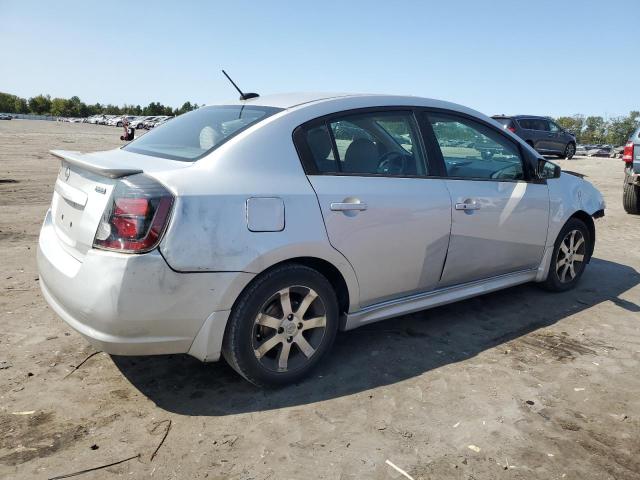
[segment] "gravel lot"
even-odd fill
[[[49,204],[59,163],[47,153],[49,149],[94,150],[119,147],[121,129],[93,125],[13,120],[0,125],[0,478],[42,479],[108,464],[139,455],[132,460],[78,477],[253,479],[405,479],[385,461],[390,461],[416,479],[640,479],[640,218],[624,214],[621,204],[623,170],[620,159],[596,158],[559,161],[563,168],[583,173],[604,193],[608,207],[606,216],[597,222],[596,254],[577,290],[562,294],[549,294],[530,284],[455,304],[390,320],[339,335],[330,359],[307,382],[277,391],[261,391],[249,385],[222,363],[204,365],[187,356],[141,357],[112,357],[101,352],[80,363],[95,351],[48,308],[39,291],[35,257],[38,230]],[[151,456],[171,427],[155,457]]]

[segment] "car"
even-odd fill
[[[597,145],[587,151],[587,156],[592,157],[610,157],[613,151],[612,147],[609,145]]]
[[[126,118],[130,122],[134,117],[130,115],[119,115],[117,116],[113,116],[107,120],[106,125],[112,126],[121,127],[123,126],[123,122]]]
[[[474,110],[448,102],[407,96],[326,94],[280,94],[203,107],[180,116],[118,149],[92,153],[52,150],[61,163],[51,203],[40,232],[37,255],[41,292],[53,310],[97,348],[114,355],[188,354],[207,363],[223,357],[239,374],[256,385],[273,386],[299,381],[327,357],[337,332],[528,282],[536,282],[556,293],[575,287],[591,258],[595,242],[595,219],[605,214],[603,196],[591,183],[545,159],[520,138]]]
[[[144,122],[149,120],[149,119],[153,117],[145,116],[139,116],[134,118],[131,122],[131,126],[136,129],[140,129],[143,128]]]
[[[527,115],[516,115],[512,116],[498,115],[491,117],[498,122],[502,127],[521,137],[527,143],[540,153],[544,155],[555,155],[561,158],[571,159],[574,155],[576,151],[576,139],[574,134],[564,129],[548,117],[544,117]]]
[[[151,126],[157,121],[163,117],[161,116],[149,116],[143,123],[143,128],[148,129],[152,128]]]
[[[11,115],[7,114],[0,114],[0,120],[12,120],[13,117]]]
[[[625,145],[622,158],[624,162],[625,177],[623,187],[623,207],[627,213],[636,215],[640,214],[640,127],[634,131]]]
[[[102,124],[106,123],[106,119],[107,120],[105,115],[98,114],[88,118],[88,123],[95,124]]]
[[[162,115],[161,116],[157,116],[152,119],[152,120],[144,122],[144,128],[149,129],[155,128],[155,127],[160,125],[170,119],[172,117]]]

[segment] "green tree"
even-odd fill
[[[590,116],[585,118],[585,124],[583,133],[582,142],[589,143],[601,144],[606,142],[606,135],[607,125],[602,116]]]
[[[636,111],[632,111],[626,116],[612,118],[609,122],[607,129],[606,142],[612,145],[617,146],[624,145],[631,135],[640,125],[640,112]]]
[[[29,111],[27,100],[23,98],[15,96],[14,103],[14,107],[13,112],[16,113],[23,114],[27,114]]]
[[[28,103],[29,111],[34,114],[45,115],[50,113],[51,105],[51,100],[49,95],[43,95],[41,94],[36,96],[29,99]]]
[[[119,107],[111,104],[107,104],[103,109],[103,113],[109,115],[118,115],[122,113]]]
[[[174,110],[173,113],[175,115],[180,115],[198,108],[198,104],[191,104],[191,102],[187,101],[179,108]]]
[[[64,117],[68,116],[68,102],[66,99],[57,97],[51,100],[51,107],[50,111],[51,115],[58,117]]]
[[[584,115],[575,115],[568,117],[570,116],[560,117],[555,119],[556,123],[566,130],[572,132],[576,137],[577,143],[581,143],[585,119]]]

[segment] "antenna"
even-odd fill
[[[222,70],[222,72],[225,76],[239,93],[240,93],[240,100],[246,100],[259,97],[260,96],[256,93],[251,93],[249,92],[245,94],[240,89],[236,84],[225,71],[226,70]]]

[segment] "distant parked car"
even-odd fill
[[[145,122],[144,127],[144,128],[149,129],[155,128],[157,126],[165,122],[169,119],[171,118],[171,117],[163,115],[159,116],[157,116],[151,121]]]
[[[576,151],[576,140],[574,134],[564,129],[550,119],[546,117],[523,115],[507,116],[501,115],[497,115],[492,117],[506,129],[522,138],[537,151],[542,154],[549,155],[556,155],[562,158],[571,159],[574,155]]]
[[[149,116],[143,123],[143,128],[148,129],[152,128],[152,125],[155,124],[156,121],[162,117],[160,116]]]
[[[0,114],[0,120],[12,120],[13,117],[11,115],[5,114]]]
[[[609,145],[597,145],[593,148],[588,150],[587,152],[587,156],[592,157],[608,157],[611,155],[613,148]]]
[[[575,156],[585,156],[587,155],[588,147],[587,145],[580,145],[580,144],[576,146]]]
[[[623,206],[626,212],[632,214],[640,214],[640,128],[638,128],[630,137],[624,148],[622,160],[625,162],[625,176],[623,188]]]
[[[134,129],[139,129],[143,128],[144,124],[144,122],[150,118],[152,117],[146,116],[137,116],[139,117],[135,117],[135,119],[130,122],[131,127],[136,128]]]
[[[624,146],[621,146],[613,148],[612,152],[610,156],[612,158],[622,158],[624,154]]]

